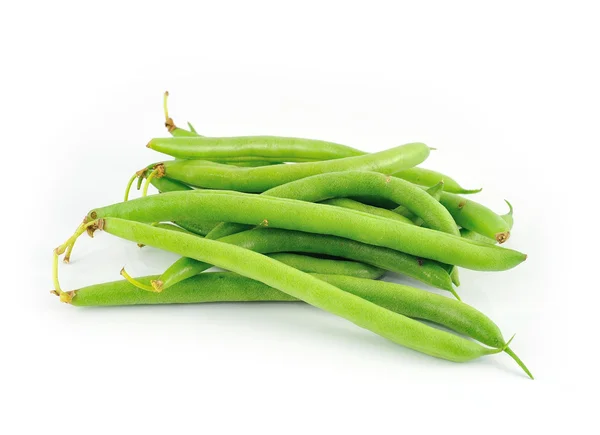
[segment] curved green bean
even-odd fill
[[[506,347],[505,351],[512,357],[533,380],[532,374],[508,346],[498,326],[485,315],[469,305],[422,290],[402,285],[385,282],[372,282],[368,280],[343,276],[316,274],[314,276],[339,288],[404,316],[434,322],[460,334],[468,336],[490,347]],[[141,291],[125,280],[94,285],[75,290],[70,304],[76,306],[112,306],[154,304],[179,304],[225,302],[284,301],[298,301],[291,296],[259,282],[230,272],[220,273],[204,273],[171,287],[170,292],[156,293]],[[135,279],[146,285],[157,279],[156,275]]]
[[[367,194],[376,195],[404,205],[413,213],[424,220],[430,228],[458,236],[459,232],[455,222],[449,212],[434,198],[422,189],[407,181],[374,172],[360,171],[347,171],[321,174],[297,180],[274,188],[264,192],[261,196],[285,198],[311,202],[317,202],[332,198],[362,195]],[[226,222],[220,224],[207,235],[208,238],[217,239],[248,228],[248,227]]]
[[[199,160],[176,160],[163,162],[166,176],[193,186],[215,189],[224,189],[259,193],[274,187],[305,177],[330,172],[338,172],[352,170],[363,170],[389,173],[414,166],[422,162],[429,156],[430,148],[421,143],[412,143],[376,153],[361,156],[341,158],[334,160],[250,168],[242,168]]]
[[[502,352],[504,348],[488,348],[453,334],[428,326],[417,321],[393,312],[340,289],[315,277],[260,254],[229,244],[153,227],[151,225],[114,218],[107,218],[92,222],[108,233],[124,239],[173,252],[186,257],[209,262],[217,266],[256,280],[308,303],[352,322],[398,344],[429,355],[457,362],[464,362],[483,356]],[[57,289],[57,293],[64,299],[61,291]]]
[[[510,227],[503,218],[488,208],[476,202],[448,192],[443,192],[440,198],[440,202],[450,213],[459,226],[478,233],[495,240],[501,244],[510,238]]]
[[[469,230],[465,228],[460,228],[461,237],[472,240],[485,243],[492,244],[496,244],[497,240],[487,237],[478,233],[474,231]],[[510,231],[512,228],[514,223],[513,214],[513,207],[509,202],[505,200],[509,208],[509,212],[506,214],[500,216],[507,224]]]

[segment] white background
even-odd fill
[[[592,323],[598,311],[597,188],[599,100],[598,14],[588,2],[358,2],[305,1],[299,2],[13,2],[2,7],[1,26],[2,214],[1,386],[4,433],[44,432],[49,433],[316,433],[393,432],[498,433],[567,428],[578,433],[589,422],[599,379],[593,353],[598,346],[597,326]],[[437,148],[425,166],[451,174],[467,187],[485,187],[477,199],[503,214],[505,197],[515,205],[515,226],[508,246],[530,254],[525,264],[503,274],[463,271],[460,292],[464,299],[492,317],[508,337],[517,332],[513,347],[537,376],[530,382],[505,354],[460,365],[408,351],[319,310],[298,304],[228,304],[199,306],[80,309],[62,304],[50,294],[51,250],[68,236],[90,208],[120,200],[127,178],[137,169],[160,157],[143,147],[150,138],[163,135],[162,91],[170,90],[172,117],[181,125],[191,120],[201,133],[215,136],[265,134],[323,138],[373,151],[417,140]],[[62,287],[71,288],[116,279],[123,264],[135,275],[161,272],[175,257],[99,234],[96,239],[81,238],[70,266],[61,267]]]

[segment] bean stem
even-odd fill
[[[136,287],[142,290],[151,292],[156,293],[160,293],[162,290],[162,288],[158,289],[156,288],[152,285],[146,285],[132,277],[127,273],[124,267],[120,270],[120,275],[124,277],[127,281]]]
[[[144,197],[147,196],[148,188],[151,182],[156,176],[160,177],[161,170],[162,166],[158,165],[153,170],[148,176],[144,185],[142,196]]]
[[[163,107],[165,118],[165,126],[169,132],[172,132],[176,127],[173,121],[169,116],[168,109],[168,100],[169,92],[165,91],[163,99]]]
[[[136,172],[129,180],[126,187],[124,197],[124,201],[128,201],[131,188],[133,184],[133,183],[139,176],[138,172]]]
[[[93,228],[99,228],[96,220],[89,222],[85,219],[84,222],[78,226],[75,232],[66,242],[54,249],[53,254],[53,263],[52,270],[53,284],[55,288],[51,293],[58,295],[63,302],[70,302],[73,296],[73,292],[64,292],[61,288],[58,276],[59,261],[59,256],[67,251],[67,255],[70,255],[76,240],[85,232]],[[68,264],[69,260],[67,257],[66,261]]]

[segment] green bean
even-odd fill
[[[473,231],[464,228],[460,228],[461,237],[468,239],[490,244],[496,244],[497,242],[496,240],[485,236]],[[513,207],[509,202],[505,200],[505,201],[509,207],[509,213],[500,216],[507,224],[511,231],[514,222],[513,217]]]
[[[440,199],[441,204],[450,212],[456,222],[459,226],[478,233],[495,240],[501,244],[510,238],[510,227],[503,218],[488,208],[476,202],[451,193],[443,192]]]
[[[405,205],[412,212],[427,222],[430,228],[459,236],[459,231],[452,217],[444,207],[429,194],[411,183],[401,179],[387,176],[375,172],[359,171],[347,171],[321,174],[297,180],[274,188],[264,192],[262,196],[285,198],[311,202],[316,202],[331,198],[368,194],[377,195]],[[241,231],[248,227],[225,222],[214,228],[206,237],[216,239]]]
[[[365,153],[350,147],[331,142],[300,138],[269,136],[242,136],[238,137],[189,137],[155,138],[148,143],[147,147],[156,151],[181,159],[219,160],[225,162],[265,161],[270,162],[306,162],[337,159],[347,157],[364,155]]]
[[[458,296],[454,290],[449,274],[439,263],[421,259],[390,249],[362,243],[340,237],[271,228],[258,228],[225,237],[218,241],[236,245],[257,252],[265,254],[280,252],[296,252],[327,255],[357,261],[371,265],[381,269],[394,272],[411,277],[433,287],[449,291],[459,300]],[[180,258],[169,267],[153,285],[154,290],[161,290],[166,289],[183,280],[201,273],[212,265],[187,258]]]
[[[409,224],[414,224],[411,220],[392,211],[382,208],[372,206],[347,198],[332,198],[319,202],[321,203],[355,210],[389,219],[400,221]]]
[[[163,162],[167,177],[195,186],[214,189],[224,189],[259,193],[274,187],[308,176],[330,172],[338,172],[352,170],[363,170],[389,173],[414,166],[425,160],[429,154],[429,147],[420,143],[413,143],[371,154],[326,161],[299,163],[291,165],[277,165],[253,168],[242,168],[208,162],[201,160],[176,160]]]
[[[154,226],[160,228],[178,232],[181,232],[193,235],[197,235],[197,233],[192,232],[176,225],[169,223],[157,223],[159,222],[151,224]],[[138,244],[139,248],[144,247],[144,245],[140,244]]]
[[[167,104],[168,92],[165,92],[164,97],[164,103],[165,125],[173,137],[183,138],[198,137],[204,137],[196,132],[195,128],[188,122],[189,131],[182,129],[176,126],[172,118],[169,117]],[[266,166],[267,165],[274,164],[274,162],[258,161],[244,161],[235,163],[235,166],[248,167]]]
[[[195,260],[213,263],[214,265],[258,281],[354,323],[396,343],[417,351],[437,357],[457,362],[464,362],[483,356],[501,352],[505,348],[488,348],[448,332],[440,330],[393,312],[340,289],[315,277],[260,254],[229,244],[153,227],[146,224],[114,218],[106,218],[86,223],[120,238],[166,250]],[[55,291],[63,301],[72,301],[74,294],[61,291],[57,278],[55,284]],[[55,259],[61,251],[57,247]],[[156,195],[157,199],[164,195]]]
[[[421,226],[425,223],[422,217],[416,215],[409,209],[405,205],[400,205],[392,211],[408,219],[417,226]],[[444,183],[445,182],[441,181],[434,186],[427,188],[426,192],[437,201],[439,202],[441,195],[444,190]]]
[[[472,338],[490,347],[501,348],[512,357],[532,380],[533,376],[526,366],[510,348],[504,338],[498,326],[487,316],[465,303],[419,289],[403,285],[381,281],[373,281],[343,276],[325,275],[316,275],[321,279],[334,285],[346,291],[370,301],[390,310],[408,317],[430,321]]]
[[[112,306],[203,303],[220,302],[286,301],[297,301],[297,299],[254,280],[229,272],[207,272],[181,282],[164,292],[156,293],[141,290],[126,280],[122,280],[88,286],[73,291],[73,296],[69,303],[75,306],[85,307],[90,306]],[[135,278],[138,282],[148,285],[157,279],[158,275]]]
[[[450,234],[386,219],[352,210],[321,204],[316,204],[295,200],[231,192],[224,194],[219,191],[188,191],[166,193],[144,197],[92,210],[87,217],[91,219],[113,217],[143,222],[177,221],[182,218],[204,220],[216,220],[249,224],[260,224],[272,227],[339,236],[366,243],[398,250],[422,258],[426,258],[475,270],[497,271],[511,269],[526,259],[526,255],[513,250],[475,242]]]
[[[505,352],[509,353],[528,375],[533,379],[532,374],[506,343],[498,326],[489,318],[469,305],[422,290],[402,285],[379,281],[373,282],[363,279],[334,275],[312,274],[316,277],[346,291],[406,317],[434,322],[460,334],[468,336],[490,347],[506,347]],[[156,293],[141,291],[125,280],[94,285],[75,290],[70,304],[76,306],[113,306],[155,304],[183,304],[219,302],[298,301],[291,296],[259,282],[228,272],[202,273],[174,286],[168,292]],[[155,275],[135,279],[147,285],[159,277]]]
[[[416,167],[400,171],[393,174],[395,176],[419,185],[429,187],[433,186],[442,181],[444,182],[444,190],[447,192],[463,194],[471,194],[480,192],[483,189],[466,189],[459,185],[457,181],[450,177],[441,173],[432,170]]]

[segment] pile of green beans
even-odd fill
[[[491,319],[458,298],[458,267],[484,271],[503,271],[517,266],[528,257],[519,251],[495,245],[508,241],[514,222],[512,205],[507,201],[509,212],[502,217],[483,205],[459,195],[478,193],[481,189],[465,189],[454,179],[439,172],[419,167],[433,149],[422,143],[412,143],[372,153],[330,141],[272,136],[211,137],[199,135],[189,122],[189,130],[177,127],[168,113],[166,92],[164,102],[165,125],[172,138],[151,138],[147,147],[174,158],[152,163],[135,172],[126,187],[124,201],[92,208],[72,236],[54,250],[53,292],[61,301],[76,306],[103,306],[267,301],[280,302],[302,301],[340,317],[396,343],[422,353],[455,362],[464,362],[488,355],[506,352],[532,380],[531,372],[509,346],[498,326]],[[161,274],[136,278],[121,269],[122,280],[103,283],[69,291],[61,289],[58,273],[60,255],[68,263],[76,241],[84,232],[91,236],[98,230],[143,246],[150,246],[182,256]],[[377,280],[401,274],[426,286],[421,288]],[[136,181],[142,197],[130,200],[131,188]],[[445,290],[450,297],[431,292],[431,288]],[[207,272],[214,265],[228,272]],[[444,326],[443,331],[430,323]]]

